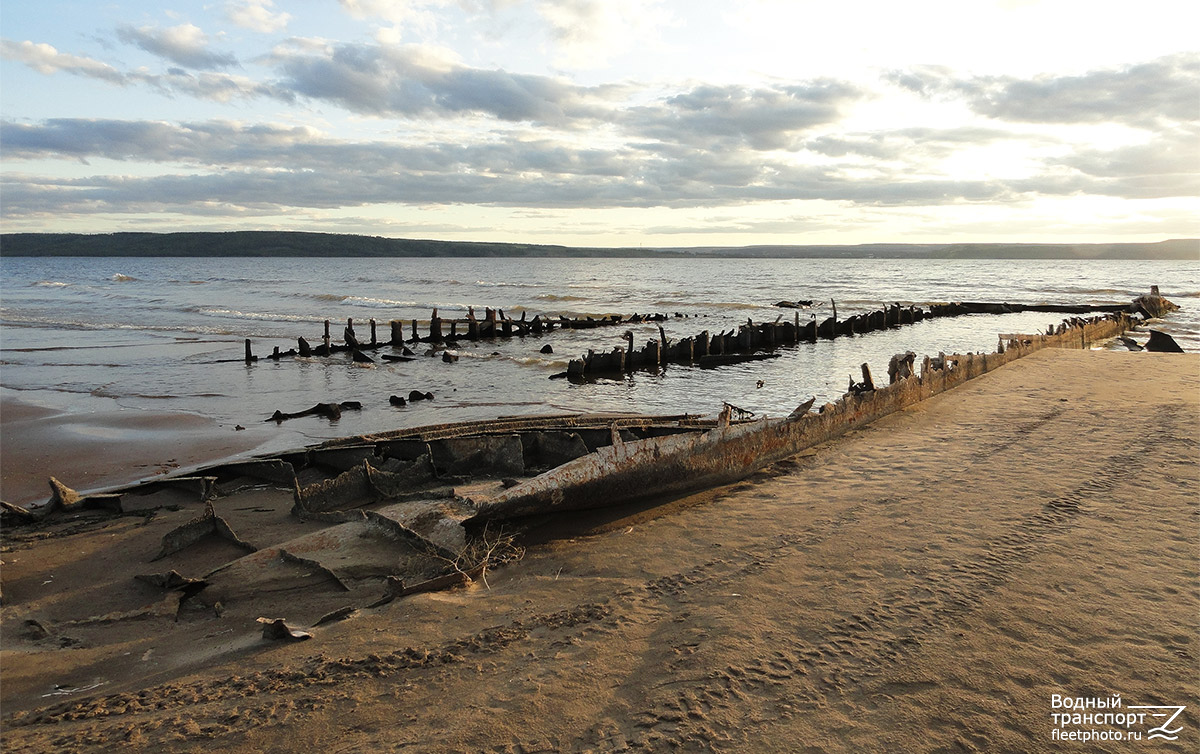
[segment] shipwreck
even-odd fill
[[[19,602],[9,608],[29,626],[34,642],[85,636],[92,642],[119,641],[113,627],[126,620],[215,618],[247,626],[261,623],[265,639],[302,640],[312,634],[283,625],[277,615],[309,628],[416,593],[448,589],[486,580],[488,570],[522,555],[520,532],[540,518],[583,509],[661,501],[740,480],[771,464],[947,390],[1042,348],[1081,348],[1122,335],[1136,321],[1125,308],[1086,318],[1073,316],[1045,333],[1003,336],[995,352],[916,357],[911,352],[894,356],[884,384],[877,384],[865,363],[862,379],[838,400],[819,406],[810,398],[782,417],[748,417],[728,403],[718,416],[578,414],[518,417],[420,427],[334,441],[278,455],[213,465],[183,476],[162,478],[96,495],[82,495],[51,479],[52,497],[45,505],[28,508],[2,504],[6,538],[69,535],[84,520],[102,524],[131,517],[142,522],[133,541],[143,551],[125,571],[109,569],[88,586],[57,601],[54,614],[20,615]],[[1140,304],[1160,311],[1170,303],[1155,295]],[[310,614],[294,614],[298,589]]]

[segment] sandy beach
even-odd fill
[[[1121,697],[1124,705],[1188,705],[1174,722],[1181,751],[1200,742],[1200,463],[1200,356],[1047,349],[732,485],[660,504],[586,513],[531,534],[525,556],[464,589],[413,596],[313,629],[313,639],[295,644],[265,642],[255,618],[272,608],[294,625],[309,626],[326,608],[295,592],[258,604],[120,618],[140,597],[126,590],[127,603],[92,606],[112,620],[70,625],[67,620],[107,576],[143,564],[162,530],[136,517],[4,533],[2,733],[5,751],[454,752],[589,752],[1128,751],[1164,745],[1154,741],[1059,742],[1053,732],[1111,727],[1055,724],[1054,697]]]

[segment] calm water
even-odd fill
[[[547,379],[587,349],[608,350],[623,343],[624,327],[554,333],[538,337],[463,344],[458,364],[427,357],[410,363],[355,365],[347,357],[220,363],[243,355],[242,339],[251,338],[259,355],[294,347],[297,335],[319,344],[325,318],[338,341],[347,316],[354,318],[360,339],[368,337],[367,319],[376,318],[381,339],[389,338],[389,319],[427,319],[433,306],[447,319],[464,316],[468,306],[502,308],[509,315],[688,314],[664,323],[669,338],[733,328],[740,323],[795,316],[771,305],[778,300],[814,299],[820,303],[800,316],[826,318],[833,298],[842,317],[883,304],[965,300],[1029,303],[1126,303],[1155,284],[1184,310],[1155,326],[1172,333],[1187,350],[1200,352],[1200,265],[1193,262],[1150,262],[870,260],[446,259],[1,259],[0,269],[0,385],[9,397],[77,412],[116,408],[182,411],[212,418],[222,426],[245,425],[269,450],[293,447],[321,439],[444,421],[549,412],[594,410],[715,414],[723,400],[761,414],[784,414],[813,394],[820,402],[838,397],[864,360],[881,376],[891,354],[993,350],[999,333],[1039,331],[1062,318],[1051,314],[976,316],[925,322],[896,330],[787,348],[780,359],[712,370],[681,367],[580,384]],[[275,410],[296,411],[321,401],[360,400],[364,411],[346,413],[338,423],[312,416],[277,425],[262,421]],[[435,393],[434,402],[393,409],[387,397],[416,389]],[[658,334],[654,324],[633,327],[639,345]],[[538,352],[549,342],[553,356]]]

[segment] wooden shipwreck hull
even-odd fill
[[[485,521],[608,506],[656,497],[669,497],[734,482],[775,462],[951,388],[1044,347],[1087,347],[1090,343],[1117,336],[1131,324],[1127,314],[1118,312],[1102,317],[1064,322],[1055,332],[1044,335],[1013,336],[996,353],[925,357],[920,373],[895,374],[890,385],[875,389],[864,366],[865,383],[814,413],[808,411],[811,401],[783,419],[764,418],[751,422],[732,424],[725,418],[707,432],[616,443],[565,464],[483,501],[475,501],[479,512],[463,524],[469,526]]]
[[[805,422],[803,417],[784,420],[763,419],[739,424],[722,423],[711,430],[611,444],[514,487],[489,500],[478,502],[478,513],[465,523],[608,506],[653,497],[674,495],[736,481],[757,469],[794,453],[796,445],[794,434]]]

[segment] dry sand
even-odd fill
[[[313,640],[295,644],[264,643],[246,610],[114,622],[106,628],[65,628],[49,639],[21,636],[29,616],[51,619],[87,582],[137,549],[138,525],[127,518],[55,538],[9,537],[4,546],[3,729],[5,751],[464,752],[708,751],[799,752],[1197,750],[1200,746],[1200,453],[1200,357],[1189,355],[1046,350],[728,487],[650,508],[588,514],[532,543],[526,556],[467,589],[414,596],[314,630]],[[1052,740],[1051,695],[1098,697],[1114,693],[1128,705],[1187,705],[1178,742],[1062,743]],[[311,621],[315,609],[295,595],[276,605],[298,624]]]

